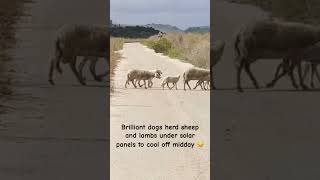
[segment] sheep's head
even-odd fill
[[[161,79],[161,73],[160,75],[157,71],[155,74],[155,76],[156,78]]]
[[[159,74],[161,76],[162,75],[162,71],[160,70],[156,70],[155,72]]]

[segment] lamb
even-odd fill
[[[127,88],[127,85],[129,85],[130,80],[136,89],[137,88],[136,83],[137,81],[140,86],[140,80],[142,80],[144,81],[145,89],[147,89],[147,85],[145,81],[147,80],[148,81],[154,78],[155,77],[159,79],[161,78],[161,75],[157,72],[152,72],[144,70],[139,70],[135,69],[130,71],[129,72],[127,75],[127,79],[125,84],[125,88]]]
[[[106,26],[80,25],[66,25],[59,29],[57,37],[55,41],[55,52],[54,56],[51,60],[50,68],[49,73],[49,82],[54,85],[53,77],[53,73],[56,68],[61,74],[60,61],[61,61],[65,64],[69,64],[71,69],[76,76],[78,80],[82,85],[86,85],[85,81],[78,72],[76,68],[76,61],[78,56],[89,57],[97,57],[95,58],[103,57],[109,63],[107,60],[107,56],[109,52],[109,43],[107,43],[109,38],[107,28]],[[97,60],[94,58],[89,58],[89,59],[93,65],[90,66],[95,67]],[[100,80],[101,77],[94,75],[96,80]],[[93,72],[95,68],[91,68]]]
[[[237,87],[238,91],[243,92],[241,85],[241,73],[243,68],[244,68],[256,88],[260,88],[256,80],[250,69],[250,65],[260,59],[282,59],[286,62],[290,62],[290,68],[292,69],[297,66],[299,75],[300,84],[303,89],[309,88],[304,83],[302,79],[301,64],[301,60],[300,58],[301,54],[306,47],[316,44],[320,39],[320,28],[300,23],[287,22],[283,22],[275,20],[262,20],[248,25],[243,28],[237,33],[234,45],[234,49],[236,53],[235,64],[237,68]],[[295,82],[292,70],[288,72],[293,83]]]
[[[302,61],[306,62],[308,64],[307,65],[304,72],[302,78],[304,82],[306,76],[310,69],[308,68],[311,66],[310,86],[313,88],[314,88],[314,75],[316,75],[319,82],[320,82],[320,75],[317,70],[317,65],[320,64],[320,42],[318,42],[318,43],[305,49],[300,57]],[[269,87],[273,87],[278,80],[282,77],[281,74],[282,75],[289,71],[290,69],[289,65],[291,65],[287,62],[285,61],[278,65],[276,73],[274,79],[266,86]],[[282,73],[280,74],[279,73],[282,68]],[[294,81],[293,84],[295,83]]]
[[[167,85],[168,88],[171,89],[175,87],[176,87],[176,91],[178,89],[177,86],[177,82],[179,81],[180,77],[180,75],[175,76],[177,77],[171,77],[169,76],[165,78],[164,79],[161,86],[162,86],[164,90],[164,86]],[[171,83],[174,85],[171,87],[169,87],[169,83]]]
[[[194,80],[201,80],[207,77],[210,77],[210,71],[206,69],[196,68],[191,68],[187,70],[186,70],[183,75],[184,81],[184,90],[186,90],[185,85],[186,85],[186,83],[191,91],[191,88],[189,84],[189,81]]]

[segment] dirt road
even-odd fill
[[[146,180],[151,178],[157,180],[163,179],[188,180],[193,180],[198,179],[205,180],[209,179],[210,170],[209,161],[210,163],[209,150],[210,146],[209,142],[210,130],[210,95],[209,91],[192,90],[183,91],[182,76],[178,84],[179,90],[163,90],[160,87],[162,80],[157,79],[153,80],[154,84],[152,89],[147,89],[141,88],[135,89],[132,85],[127,89],[124,88],[127,72],[133,68],[150,70],[155,69],[161,69],[164,76],[182,75],[184,71],[192,65],[160,55],[138,43],[129,43],[124,45],[124,48],[121,53],[123,57],[116,71],[114,80],[115,84],[115,92],[111,98],[111,139],[110,143],[111,149],[111,179],[117,180],[128,179]],[[116,142],[129,142],[132,140],[124,138],[124,132],[132,133],[140,131],[121,131],[121,124],[151,125],[197,125],[201,128],[196,132],[195,140],[187,140],[193,142],[201,140],[205,143],[205,147],[192,149],[184,148],[125,148],[127,149],[116,148]],[[134,141],[147,142],[156,142],[160,140],[149,139],[134,140]],[[178,130],[177,133],[183,133],[183,130]],[[168,139],[164,139],[159,142],[168,141]],[[168,130],[163,132],[173,132]],[[148,131],[141,131],[140,132],[145,133]]]
[[[277,180],[286,179],[294,180],[305,179],[319,179],[320,175],[320,171],[318,151],[320,147],[318,142],[319,136],[319,100],[320,96],[319,91],[306,92],[296,91],[293,89],[288,78],[284,78],[272,89],[263,89],[259,90],[251,89],[246,89],[244,93],[239,93],[235,90],[236,84],[236,74],[233,62],[234,55],[232,50],[233,34],[239,27],[248,22],[264,18],[268,15],[259,9],[252,6],[233,4],[227,3],[223,1],[216,0],[214,3],[214,27],[214,38],[219,39],[226,40],[228,45],[222,60],[215,68],[215,75],[216,85],[219,90],[212,92],[212,103],[213,141],[215,142],[213,150],[214,160],[214,174],[216,179],[242,180],[267,179]],[[272,79],[276,67],[280,61],[275,59],[274,61],[259,61],[252,66],[252,71],[261,85],[264,85]],[[246,87],[253,87],[253,86],[247,75],[243,72],[242,81]],[[231,133],[226,132],[229,129]]]
[[[70,71],[68,66],[63,66],[64,74],[56,78],[56,87],[50,86],[47,80],[48,78],[49,59],[53,49],[55,33],[60,25],[77,23],[86,24],[105,24],[107,16],[106,11],[107,6],[105,0],[97,0],[88,2],[87,0],[66,0],[62,1],[50,0],[41,0],[29,5],[27,13],[31,15],[23,19],[18,26],[17,37],[19,41],[14,49],[10,52],[12,60],[7,63],[7,68],[11,69],[13,95],[6,98],[0,103],[10,108],[6,114],[0,114],[0,179],[13,180],[28,179],[32,180],[83,179],[105,179],[107,175],[107,133],[108,116],[106,107],[107,101],[107,87],[102,83],[88,82],[89,86],[85,87],[79,85],[74,76]]]

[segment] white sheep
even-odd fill
[[[175,76],[177,77],[171,77],[169,76],[165,77],[163,81],[161,87],[162,85],[163,90],[164,88],[164,87],[166,84],[168,88],[171,89],[175,87],[176,87],[176,91],[178,89],[177,86],[177,82],[179,81],[180,77],[180,75]],[[169,87],[169,83],[171,83],[174,85],[171,87]]]
[[[288,71],[289,75],[294,83],[293,68],[298,66],[298,70],[300,82],[300,86],[304,89],[308,88],[304,83],[302,79],[301,65],[301,61],[300,57],[304,49],[317,43],[320,39],[320,28],[300,23],[285,22],[274,20],[262,20],[248,25],[241,29],[236,35],[234,46],[234,49],[236,53],[235,64],[237,68],[237,87],[238,91],[242,92],[241,83],[241,73],[243,68],[244,68],[256,88],[258,89],[259,85],[251,71],[250,66],[251,64],[259,59],[282,59],[286,62],[290,62],[292,70]],[[281,74],[282,77],[286,72]]]
[[[183,75],[184,81],[184,90],[186,90],[185,85],[187,84],[189,88],[190,90],[191,88],[189,84],[189,81],[194,80],[198,80],[198,81],[207,78],[205,77],[210,77],[210,71],[206,69],[196,68],[191,68],[187,70],[186,70]]]
[[[141,80],[144,81],[144,85],[147,90],[147,86],[146,81],[148,81],[154,78],[155,77],[159,79],[161,78],[161,75],[157,72],[159,71],[152,72],[144,70],[139,70],[136,69],[129,71],[127,75],[127,79],[125,84],[125,88],[127,88],[127,85],[131,84],[129,82],[131,81],[135,88],[137,88],[136,83],[137,81],[140,87],[141,87],[140,82]]]
[[[156,73],[158,74],[161,79],[162,71],[157,69],[156,69],[154,70],[149,70],[149,72]],[[148,86],[150,89],[153,85],[153,81],[152,83],[153,78],[149,78],[151,79],[148,79]],[[140,81],[142,80],[139,80],[138,83],[141,88],[143,85],[140,85]]]
[[[93,65],[91,65],[91,69],[95,72],[94,68],[97,62],[97,58],[101,57],[105,59],[109,66],[109,61],[107,61],[107,55],[109,50],[109,46],[108,39],[109,39],[108,30],[106,26],[82,25],[66,25],[59,29],[55,42],[55,52],[54,56],[51,60],[50,68],[49,73],[49,82],[54,85],[53,77],[53,73],[56,68],[61,73],[60,62],[67,64],[69,64],[71,69],[76,76],[78,80],[82,85],[87,85],[82,77],[78,72],[76,68],[76,61],[78,56],[86,57],[87,59],[82,61],[90,60]],[[96,80],[101,80],[101,76],[97,76],[94,72],[94,76]],[[88,58],[89,57],[96,57],[94,58]]]

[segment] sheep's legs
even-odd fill
[[[303,79],[304,81],[306,77],[309,72],[310,68],[310,65],[312,68],[312,65],[308,64],[307,63],[304,69],[303,75]]]
[[[201,90],[204,90],[203,83],[203,82],[202,80],[199,84],[201,88]]]
[[[202,82],[204,89],[205,90],[207,90],[207,87],[205,81]]]
[[[100,82],[101,80],[102,82],[102,77],[98,77],[96,74],[96,68],[95,70],[97,62],[98,59],[96,57],[96,59],[91,61],[89,69],[90,69],[91,74],[94,78],[95,80]]]
[[[141,85],[140,82],[142,81],[140,80],[136,80],[136,83],[138,81],[139,88],[140,87],[141,87],[146,84]],[[144,81],[144,83],[145,83],[145,82]]]
[[[317,64],[313,64],[317,78],[320,83],[320,75],[318,71],[317,70]]]
[[[186,90],[185,87],[186,83],[191,91],[191,88],[188,82],[189,81],[184,81],[184,90]]]
[[[107,58],[108,57],[104,57],[104,58],[107,63],[106,62],[107,66],[107,70],[103,73],[99,75],[97,75],[98,79],[101,79],[102,81],[103,77],[104,77],[108,75],[109,75],[109,69],[110,65],[109,67],[109,62]],[[98,58],[97,59],[98,61]]]
[[[242,59],[240,63],[239,67],[237,67],[237,88],[239,92],[243,92],[243,90],[241,86],[241,72],[243,68],[244,64],[244,60]]]
[[[248,63],[245,64],[245,69],[247,73],[252,81],[256,89],[259,89],[259,87],[258,83],[250,69],[250,64]]]
[[[274,86],[278,80],[282,78],[284,75],[289,74],[290,79],[291,77],[291,82],[293,86],[293,87],[298,88],[293,74],[293,70],[295,66],[294,63],[291,63],[290,65],[290,61],[287,59],[283,59],[283,62],[278,65],[275,75],[274,79],[269,83],[267,85],[268,88],[274,87]],[[279,73],[282,67],[282,71],[279,75]]]
[[[137,88],[136,83],[136,81],[135,83],[133,79],[132,81],[131,81],[135,88]]]
[[[61,74],[63,73],[60,63],[62,57],[59,57],[58,60],[55,65],[58,72]]]
[[[140,85],[142,84],[140,84],[141,80],[136,80],[135,82],[139,81],[138,82],[139,87],[143,87],[141,86],[145,85],[145,80],[143,80],[144,84]]]
[[[288,74],[291,80],[292,86],[297,89],[298,87],[297,83],[296,85],[296,80],[295,80],[293,72],[296,65],[293,63],[290,64],[290,61],[285,59],[284,59],[282,63],[277,67],[277,70],[275,74],[275,78],[269,83],[267,85],[268,88],[274,87],[274,86],[278,80],[282,78],[284,75]],[[282,67],[282,71],[279,75],[279,73]]]
[[[57,60],[55,59],[57,58],[52,58],[50,65],[49,74],[49,80],[47,80],[51,83],[50,84],[54,85],[55,84],[53,80],[53,74],[55,65]]]
[[[311,74],[310,86],[313,88],[315,87],[314,84],[314,79],[315,71],[316,71],[312,65]]]
[[[285,71],[285,67],[284,69],[285,64],[284,64],[285,62],[284,61],[280,63],[277,67],[274,78],[271,82],[266,85],[267,88],[271,88],[274,87],[275,83],[282,77],[284,76],[286,72]],[[281,69],[282,67],[282,71],[279,75],[279,73]]]
[[[136,84],[137,80],[136,81],[132,80],[131,81],[135,88],[137,88]],[[138,83],[139,85],[139,82]]]
[[[79,74],[84,81],[85,79],[85,77],[83,77],[83,69],[88,59],[89,58],[83,58],[83,59],[80,63],[78,67],[79,71]]]
[[[201,81],[199,80],[198,80],[195,87],[192,89],[196,89],[199,85]]]
[[[81,77],[78,72],[76,68],[76,64],[74,63],[77,61],[71,61],[70,64],[69,63],[71,69],[77,78],[79,82],[83,85],[87,85],[86,84]]]
[[[125,84],[125,88],[127,88],[127,85],[130,85],[130,83],[129,79],[127,79]],[[133,80],[131,80],[132,83],[135,87],[135,83],[134,85]]]
[[[190,90],[191,90],[191,88],[189,84],[189,81],[186,82]]]
[[[87,62],[88,61],[90,60],[90,64],[89,69],[90,67],[90,72],[92,76],[95,80],[100,82],[101,80],[102,82],[102,78],[108,75],[108,71],[104,72],[103,74],[97,75],[96,70],[95,68],[97,63],[98,59],[97,57],[90,57],[90,58],[84,57],[82,61],[80,63],[78,67],[80,76],[85,80],[85,77],[83,75],[83,69]],[[91,58],[95,58],[96,59],[89,59]]]
[[[150,89],[153,85],[153,82],[150,80],[148,80],[148,85]]]
[[[303,90],[305,90],[309,89],[308,86],[305,85],[303,81],[302,73],[301,62],[296,62],[296,64],[298,67],[298,71],[300,86],[301,86]]]
[[[147,89],[147,85],[146,80],[142,80],[144,81],[145,89]]]
[[[138,83],[139,87],[141,87],[145,85],[146,84],[144,80],[144,84],[140,85],[142,84],[140,84],[141,80],[138,81],[138,80],[135,80],[139,82]],[[150,83],[148,79],[148,87],[150,87],[149,83]]]
[[[294,70],[296,66],[296,64],[292,62],[290,66],[289,64],[289,67],[287,71],[288,71],[289,76],[291,80],[292,86],[296,89],[298,89],[298,86],[296,82],[294,74]]]
[[[202,90],[206,90],[205,86],[204,85],[204,81],[201,81],[200,84],[200,86]]]
[[[202,90],[201,81],[199,80],[196,84],[195,88],[193,89],[195,89],[199,86],[200,86]]]
[[[311,76],[311,80],[310,84],[312,88],[315,88],[314,81],[314,76],[316,75],[318,81],[320,82],[320,76],[317,70],[317,64],[312,63],[311,66],[311,71],[312,69],[311,73],[312,71]]]
[[[127,88],[127,84],[129,84],[129,81],[127,80],[126,79],[125,88]]]
[[[202,82],[204,90],[208,90],[208,87],[206,81],[204,81]]]
[[[200,86],[202,90],[207,90],[207,88],[205,84],[205,81],[198,80],[198,83],[197,81],[196,86],[192,89],[196,89],[199,85]]]
[[[166,82],[167,87],[170,89],[171,89],[168,82],[167,84]]]

